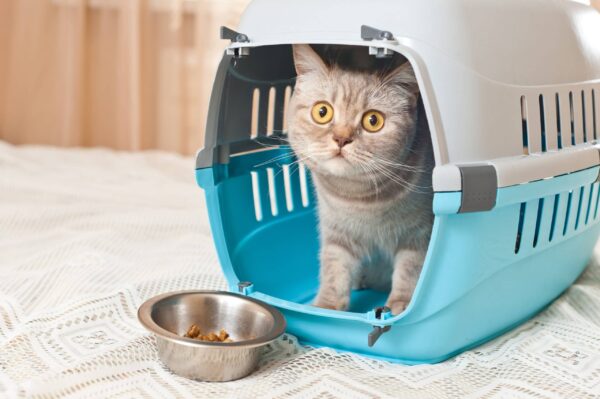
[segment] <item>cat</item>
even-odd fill
[[[391,290],[386,304],[395,316],[404,311],[410,301],[424,261],[433,225],[431,176],[434,163],[430,133],[419,96],[417,80],[409,61],[383,72],[345,70],[334,62],[326,63],[310,45],[293,45],[293,52],[297,81],[288,109],[288,141],[298,159],[311,171],[316,191],[321,246],[320,255],[320,286],[313,305],[337,310],[348,310],[352,289],[370,288],[378,290]]]

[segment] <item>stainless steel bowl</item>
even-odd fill
[[[272,306],[246,296],[227,292],[213,291],[181,291],[156,296],[143,303],[138,311],[138,317],[142,325],[156,336],[159,357],[172,371],[184,377],[205,381],[230,381],[244,377],[254,371],[265,346],[285,332],[286,323],[282,314]],[[225,328],[234,342],[228,343],[200,341],[183,336],[192,324],[198,325],[203,333],[216,332]]]

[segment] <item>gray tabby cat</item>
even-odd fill
[[[418,87],[414,73],[408,62],[387,73],[379,74],[344,70],[335,65],[328,66],[309,45],[295,45],[293,51],[298,76],[288,115],[289,141],[298,158],[312,173],[317,195],[320,224],[321,254],[320,287],[314,304],[320,307],[341,310],[348,310],[351,290],[368,287],[379,290],[391,290],[386,304],[395,315],[401,313],[409,303],[422,267],[431,232],[433,219],[432,206],[431,173],[434,164],[430,136],[425,117],[418,118],[419,112]]]

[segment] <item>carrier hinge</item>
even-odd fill
[[[361,25],[361,38],[366,41],[386,41],[390,42],[395,41],[393,34],[389,31],[381,30],[365,25]],[[393,51],[387,48],[375,46],[369,46],[369,54],[374,55],[378,58],[385,58],[393,56]]]
[[[225,26],[221,26],[220,31],[220,38],[226,40],[230,40],[232,44],[235,43],[248,43],[249,39],[247,35],[233,30]],[[235,57],[239,57],[249,55],[249,47],[240,47],[238,48],[227,48],[226,53]]]
[[[489,211],[495,207],[497,196],[498,182],[496,169],[493,165],[485,164],[474,164],[472,165],[458,165],[461,176],[462,193],[461,198],[461,205],[459,209],[459,213]]]
[[[375,344],[382,334],[389,331],[391,328],[390,324],[387,326],[373,326],[373,330],[369,333],[368,338],[368,346],[371,347]],[[379,320],[385,319],[391,316],[391,310],[387,307],[378,307],[373,310],[374,317]]]

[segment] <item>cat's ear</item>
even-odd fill
[[[402,87],[412,94],[417,96],[419,92],[419,88],[415,73],[410,63],[407,61],[384,76],[384,82],[391,84],[396,84]]]
[[[318,54],[307,44],[298,44],[293,46],[293,53],[296,72],[299,76],[314,72],[319,73],[327,73],[327,66]]]

